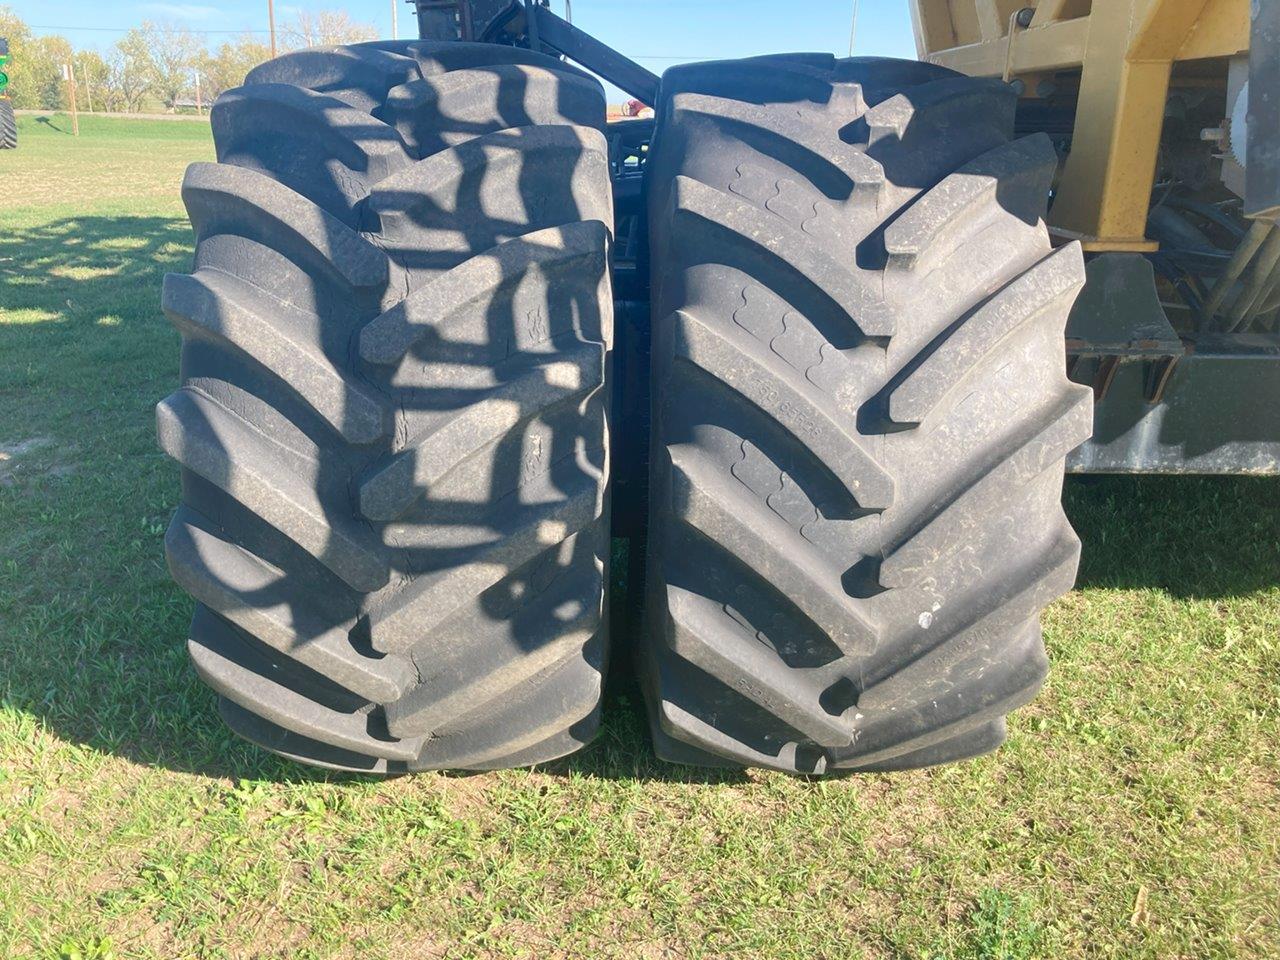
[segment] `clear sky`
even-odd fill
[[[791,51],[824,51],[846,55],[854,0],[696,0],[572,0],[575,23],[657,73],[677,62]],[[79,47],[106,48],[125,30],[147,19],[178,24],[203,32],[210,44],[245,30],[267,32],[267,0],[49,0],[2,0],[41,33],[62,33]],[[907,0],[860,0],[855,54],[915,57]],[[386,37],[391,35],[391,0],[320,0],[299,4],[276,0],[277,23],[290,19],[300,9],[345,9],[353,19],[375,23]],[[400,2],[399,24],[401,38],[416,35],[411,4]],[[552,10],[563,15],[565,0],[552,0]]]

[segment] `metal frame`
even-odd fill
[[[1050,222],[1062,236],[1081,240],[1088,250],[1152,252],[1158,246],[1145,237],[1146,224],[1171,76],[1177,62],[1236,55],[1250,49],[1250,0],[1039,0],[911,0],[920,57],[971,75],[1025,79],[1029,88],[1044,75],[1080,70],[1077,121]],[[1253,0],[1254,6],[1265,10],[1258,19],[1274,26],[1279,0]],[[1020,8],[1034,9],[1030,18],[1016,16]]]
[[[415,0],[420,39],[456,39],[466,41],[474,41],[475,37],[473,4],[468,0]]]
[[[1250,99],[1247,151],[1249,163],[1246,173],[1246,214],[1251,217],[1280,220],[1280,97],[1274,94],[1280,90],[1280,2],[1276,0],[1257,0],[1254,5],[1251,37],[1249,86],[1251,91],[1272,91],[1269,96],[1254,97]]]
[[[540,5],[525,7],[530,24],[542,44],[584,67],[623,90],[646,105],[653,106],[657,99],[659,77],[651,72]]]
[[[524,45],[564,56],[618,87],[643,103],[652,106],[656,101],[659,77],[552,12],[544,3],[536,0],[413,0],[418,11],[419,35],[424,39],[482,40],[492,42]]]
[[[1119,363],[1110,370],[1104,395],[1096,400],[1094,436],[1068,457],[1067,468],[1072,473],[1220,475],[1275,475],[1280,473],[1280,405],[1274,402],[1280,365],[1280,336],[1273,334],[1211,335],[1199,338],[1173,366],[1164,368],[1163,396],[1159,403],[1151,400],[1153,364],[1146,362]],[[1072,379],[1098,384],[1091,369],[1080,369]]]

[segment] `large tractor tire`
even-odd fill
[[[606,643],[602,614],[606,578],[607,366],[613,329],[608,261],[612,217],[602,87],[554,58],[491,45],[400,42],[305,50],[265,63],[213,106],[217,162],[192,165],[182,191],[197,237],[194,273],[167,277],[162,306],[182,335],[182,386],[158,406],[159,442],[182,466],[182,502],[165,539],[172,576],[197,600],[188,648],[198,673],[219,694],[222,717],[234,731],[278,753],[327,767],[389,773],[430,768],[484,769],[541,762],[580,748],[596,730]]]
[[[1091,394],[1065,376],[1063,329],[1084,274],[1079,246],[1052,249],[1043,220],[1057,158],[1045,136],[1012,139],[1015,97],[1007,87],[922,64],[801,55],[675,68],[665,75],[649,166],[653,321],[653,433],[644,672],[658,752],[677,763],[758,766],[803,773],[921,767],[981,754],[1003,742],[1006,713],[1034,696],[1047,670],[1037,615],[1074,582],[1079,546],[1060,505],[1064,456],[1091,433]]]
[[[15,149],[18,144],[17,128],[16,119],[12,103],[8,98],[0,97],[0,149]]]

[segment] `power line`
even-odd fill
[[[629,55],[629,59],[636,60],[663,61],[698,61],[723,59],[723,54],[683,54],[679,55]],[[135,28],[122,28],[34,25],[29,25],[30,29],[62,31],[88,31],[126,33]],[[216,30],[202,30],[179,28],[184,32],[202,35],[232,35],[255,34],[267,35],[271,31],[260,29]]]
[[[683,54],[679,55],[629,55],[631,60],[663,61],[667,62],[682,61],[697,61],[723,59],[723,55],[703,54]],[[28,25],[30,29],[58,31],[81,31],[127,33],[133,28],[118,28],[60,25],[33,25]],[[271,31],[262,29],[197,29],[179,28],[184,32],[200,35],[240,35],[249,34],[268,35]]]
[[[68,25],[58,26],[29,24],[29,29],[42,30],[65,31],[85,31],[127,33],[136,28],[118,28],[75,26]],[[203,35],[210,34],[224,34],[239,35],[248,33],[253,34],[268,34],[268,30],[246,28],[233,30],[205,30],[181,28],[184,32]]]
[[[666,61],[689,60],[706,60],[721,59],[723,55],[701,54],[683,54],[679,55],[630,55],[630,59],[637,60]],[[39,25],[31,24],[30,29],[61,31],[85,31],[126,33],[135,28],[118,28],[63,25]],[[209,30],[181,28],[184,32],[203,35],[218,35],[269,34],[269,30],[248,28],[242,29],[225,29]]]

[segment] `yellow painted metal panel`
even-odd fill
[[[1035,14],[1032,25],[1039,26],[1052,22],[1080,17],[1088,15],[1090,7],[1090,0],[1041,0],[1035,7]]]
[[[1053,225],[1102,240],[1132,241],[1143,239],[1172,64],[1170,60],[1138,62],[1124,59],[1131,39],[1145,36],[1147,43],[1156,44],[1164,40],[1149,34],[1160,8],[1201,5],[1206,0],[1114,0],[1096,5],[1089,19],[1090,31],[1080,88],[1075,133],[1052,215]]]
[[[1098,0],[1097,15],[1107,22],[1107,30],[1120,30],[1112,36],[1133,60],[1181,60],[1232,55],[1247,50],[1249,41],[1249,0]],[[1017,0],[955,0],[952,6],[944,0],[913,0],[911,6],[918,47],[923,57],[939,63],[981,67],[982,74],[996,74],[995,63],[1003,65],[1008,13],[1019,7]],[[1017,39],[1032,38],[1027,54],[1015,54],[1015,70],[1028,72],[1080,64],[1078,36],[1038,37],[1036,31],[1072,23],[1084,33],[1088,28],[1075,13],[1082,9],[1082,0],[1042,0],[1032,27]],[[965,44],[956,42],[957,33],[975,33],[984,37],[980,42]],[[1056,53],[1049,48],[1061,41],[1070,49]],[[953,19],[962,25],[959,30],[953,28]],[[1113,44],[1111,55],[1121,54]]]
[[[982,39],[986,41],[998,39],[1004,34],[1005,24],[1001,19],[999,7],[996,0],[977,0],[976,5]]]
[[[1086,252],[1123,252],[1146,253],[1155,252],[1160,248],[1156,241],[1142,240],[1119,241],[1119,240],[1103,241],[1091,236],[1051,225],[1048,230],[1055,245],[1073,241],[1079,242]]]
[[[982,39],[982,35],[976,3],[976,0],[951,0],[949,5],[951,23],[958,44],[968,44],[978,42]]]
[[[1209,0],[1128,0],[1133,9],[1130,24],[1132,40],[1128,47],[1127,58],[1132,61],[1171,61],[1176,57],[1190,32],[1209,4]],[[1102,11],[1108,10],[1110,3],[1095,9],[1092,19],[1097,19]]]
[[[1025,77],[1077,68],[1081,69],[1078,114],[1072,149],[1062,175],[1053,216],[1055,228],[1085,237],[1094,249],[1134,249],[1150,247],[1144,236],[1172,67],[1175,61],[1234,55],[1249,48],[1249,0],[1092,0],[1041,0],[1031,27],[1014,36],[1009,73]],[[943,15],[935,0],[914,0],[950,20],[955,38],[983,36],[981,41],[939,47],[932,32],[918,38],[930,61],[976,76],[1002,76],[1010,41],[999,18],[1007,0],[950,0]]]
[[[911,0],[910,5],[918,55],[921,59],[925,59],[930,51],[954,47],[958,43],[952,22],[949,0]]]
[[[1079,108],[1089,121],[1077,124],[1072,150],[1064,171],[1052,221],[1057,225],[1105,240],[1130,241],[1144,237],[1170,75],[1169,62],[1122,63],[1116,85],[1087,98],[1083,89]]]
[[[1007,34],[1012,15],[1026,5],[1025,0],[977,0],[976,5],[983,40],[997,40]]]
[[[917,58],[923,61],[927,57],[929,50],[929,44],[926,34],[926,26],[922,20],[920,0],[913,0],[909,5],[912,24],[912,28],[916,46]]]
[[[1165,59],[1181,60],[1234,55],[1249,48],[1249,0],[1097,0],[1092,6],[1113,26],[1117,8],[1127,13],[1121,35],[1127,40],[1128,58],[1136,60]],[[962,56],[956,50],[996,42],[1002,47],[1009,14],[1023,5],[1023,0],[910,0],[919,56],[941,63],[959,62],[988,64],[1003,63],[1003,51],[970,51]],[[1031,30],[1084,16],[1091,8],[1090,0],[1025,0],[1037,9]],[[1026,69],[1052,68],[1071,59],[1062,55],[1047,54],[1042,64],[1030,63]]]
[[[1211,0],[1196,23],[1178,52],[1177,59],[1186,60],[1231,56],[1247,51],[1250,45],[1250,0]]]
[[[1015,42],[1013,60],[1013,73],[1018,74],[1070,69],[1083,64],[1089,33],[1089,18],[1081,18],[1018,31]],[[1008,39],[1003,39],[936,51],[927,56],[929,61],[975,76],[1000,76],[1004,70]]]

